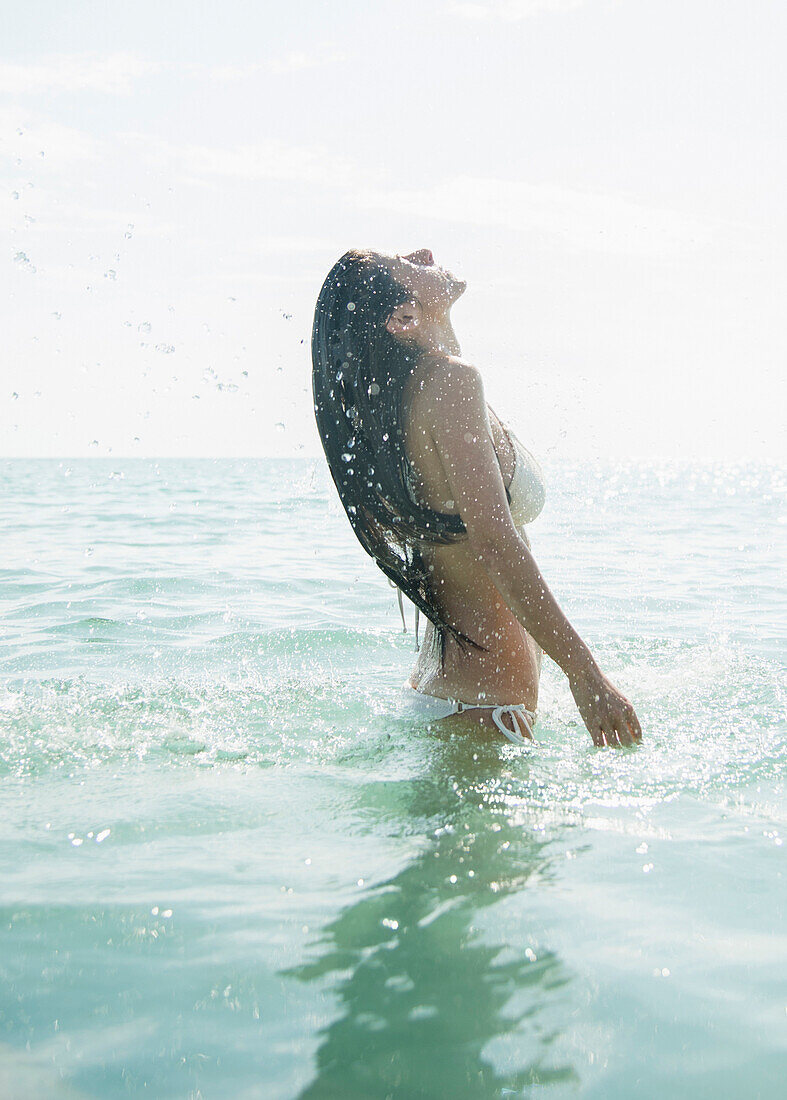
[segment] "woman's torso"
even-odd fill
[[[474,647],[461,648],[450,635],[446,635],[445,662],[441,667],[439,648],[432,644],[433,627],[430,623],[409,682],[419,691],[444,698],[457,698],[467,702],[522,703],[530,709],[536,709],[540,655],[537,645],[513,615],[465,539],[448,545],[424,545],[423,553],[432,570],[433,589],[446,620],[485,648],[477,651]],[[431,434],[420,418],[418,375],[417,371],[404,393],[406,450],[414,472],[413,490],[418,499],[439,512],[456,512],[442,462],[431,440]],[[505,486],[510,486],[517,466],[516,446],[492,409],[488,410],[493,440]]]

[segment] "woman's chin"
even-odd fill
[[[448,290],[449,298],[452,303],[456,301],[465,291],[467,287],[467,283],[465,281],[452,277],[451,275]]]

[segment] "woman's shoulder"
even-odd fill
[[[444,351],[427,351],[421,356],[419,364],[429,371],[444,371],[465,372],[478,370],[468,360]]]
[[[443,352],[430,352],[422,357],[417,374],[417,387],[424,395],[438,398],[442,401],[451,396],[466,397],[472,392],[482,394],[483,390],[480,373],[476,367],[465,359]]]
[[[405,388],[404,399],[409,430],[424,433],[430,437],[436,425],[444,425],[457,417],[470,405],[484,400],[479,371],[471,364],[456,356],[440,352],[430,352],[420,358],[418,366]]]

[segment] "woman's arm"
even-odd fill
[[[630,744],[641,739],[641,730],[633,706],[601,672],[588,648],[566,617],[544,579],[530,551],[515,529],[512,537],[477,548],[479,561],[498,589],[513,613],[544,651],[558,664],[568,677],[574,699],[595,744]]]
[[[589,650],[563,613],[512,519],[493,444],[481,377],[475,368],[450,356],[435,363],[424,386],[423,398],[428,410],[433,442],[439,454],[457,506],[467,530],[468,539],[480,562],[514,615],[546,653],[561,667],[568,677],[574,699],[595,744],[630,744],[641,739],[641,730],[632,704],[603,676]]]

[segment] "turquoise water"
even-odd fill
[[[639,751],[595,750],[581,726],[562,675],[546,661],[534,750],[425,727],[398,715],[396,697],[413,657],[413,635],[402,636],[393,592],[357,547],[320,464],[308,461],[102,460],[1,460],[0,661],[0,1095],[5,1097],[306,1098],[450,1097],[765,1098],[783,1097],[787,1057],[785,859],[787,750],[784,663],[785,473],[767,466],[551,466],[547,508],[532,530],[535,553],[557,594],[607,672],[635,702],[646,736]]]

